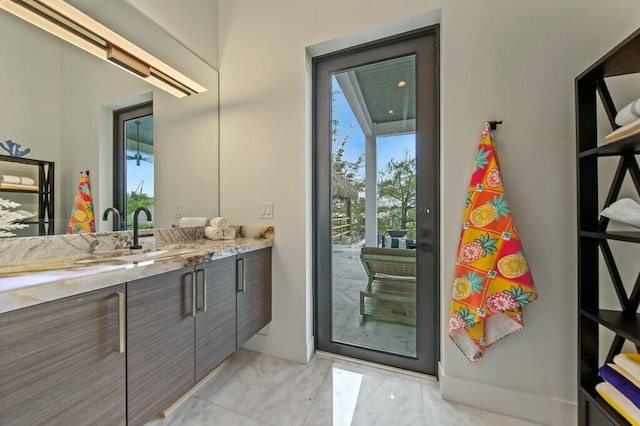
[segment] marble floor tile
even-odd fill
[[[207,400],[223,386],[239,371],[247,364],[257,358],[260,354],[252,351],[240,350],[230,357],[226,365],[219,371],[215,375],[215,377],[201,385],[195,393],[195,396]]]
[[[330,367],[328,360],[314,358],[307,366],[268,356],[260,356],[248,363],[223,386],[207,398],[209,401],[245,415],[262,420],[272,425],[300,425],[311,407],[313,399]]]
[[[270,426],[269,424],[246,416],[194,396],[185,401],[174,413],[163,419],[156,419],[145,426],[203,426],[222,425],[245,426]]]
[[[146,426],[297,426],[356,426],[360,425],[401,426],[534,426],[533,423],[442,400],[437,382],[431,378],[410,375],[348,361],[339,360],[324,356],[315,356],[309,364],[305,365],[241,349],[223,368],[165,419],[154,419]]]

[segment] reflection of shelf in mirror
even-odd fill
[[[33,192],[37,193],[39,191],[39,187],[36,185],[31,185],[17,184],[5,182],[0,182],[0,190],[4,191],[13,192]]]
[[[597,239],[602,239],[623,241],[630,242],[640,243],[640,231],[611,231],[603,232],[581,231],[579,236],[582,236]]]

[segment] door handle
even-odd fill
[[[117,292],[116,294],[118,297],[118,344],[117,353],[124,353],[126,349],[126,333],[125,312],[126,308],[125,301],[125,292]]]
[[[241,292],[245,292],[246,290],[246,282],[245,263],[245,259],[241,259],[243,258],[237,260],[237,291]]]
[[[196,286],[197,284],[196,276],[193,272],[189,272],[184,275],[186,276],[190,276],[191,278],[192,302],[191,305],[191,316],[195,318],[197,311],[197,288]]]
[[[201,269],[196,271],[196,280],[199,273],[202,272],[203,282],[203,304],[202,311],[205,312],[207,311],[207,307],[208,303],[207,298],[207,291],[208,287],[207,280],[207,270],[205,269]]]

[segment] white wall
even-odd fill
[[[0,38],[5,41],[0,44],[0,56],[2,63],[0,70],[0,141],[12,140],[31,150],[27,158],[58,162],[60,157],[60,113],[58,105],[60,96],[60,71],[61,67],[60,46],[57,41],[41,31],[29,31],[32,26],[3,11],[0,15]],[[25,209],[37,212],[37,197],[3,193],[0,197],[7,198],[21,203]],[[0,174],[11,174],[11,164],[1,163]],[[21,34],[19,43],[8,42],[11,36]],[[35,171],[34,167],[18,168],[16,172]],[[4,150],[0,150],[0,154],[8,155]],[[31,235],[24,230],[24,235]]]
[[[409,0],[385,2],[327,0],[323,2],[220,0],[221,141],[221,212],[237,223],[259,223],[257,201],[274,201],[276,240],[274,251],[273,323],[250,343],[250,347],[303,362],[313,345],[311,314],[311,181],[310,70],[304,49],[309,46],[374,28],[383,30],[396,21],[442,8],[441,46],[442,146],[442,318],[447,318],[462,204],[482,123],[489,119],[504,119],[504,124],[496,133],[507,193],[540,294],[539,299],[525,310],[525,330],[496,344],[479,363],[470,364],[446,336],[446,321],[442,320],[442,389],[445,397],[549,424],[564,425],[575,423],[576,378],[576,307],[574,77],[636,28],[640,12],[640,3],[628,0],[613,3],[590,0],[519,2],[504,0],[485,1]]]

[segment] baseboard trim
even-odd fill
[[[560,399],[514,390],[461,378],[447,375],[439,364],[439,376],[441,395],[444,400],[455,402],[545,425],[554,426],[563,426],[577,424],[577,403]]]
[[[243,347],[249,350],[270,355],[300,363],[306,364],[310,358],[309,351],[313,352],[313,343],[309,349],[309,344],[302,344],[289,340],[263,334],[257,334],[244,344]]]

